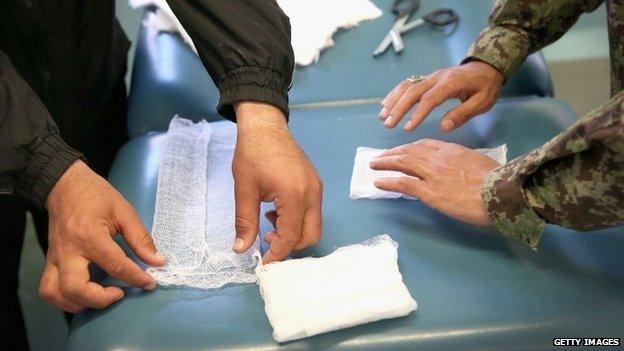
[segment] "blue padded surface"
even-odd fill
[[[455,30],[450,34],[428,28],[420,28],[404,35],[406,50],[400,55],[389,52],[374,60],[372,52],[390,28],[394,19],[389,10],[390,1],[376,0],[376,4],[384,11],[384,17],[375,20],[363,22],[356,28],[338,32],[335,36],[336,45],[324,51],[319,62],[307,67],[296,69],[290,96],[291,104],[382,97],[401,80],[413,74],[428,74],[435,70],[459,63],[473,40],[485,26],[492,4],[491,0],[463,1],[459,0],[423,1],[421,15],[435,7],[445,6],[454,8],[460,13],[461,19]],[[158,34],[153,30],[141,28],[137,46],[128,115],[129,136],[134,137],[149,131],[162,131],[166,129],[172,116],[177,113],[194,118],[218,119],[215,109],[218,101],[218,91],[196,55],[187,47],[178,35],[164,33]],[[503,96],[521,96],[528,95],[553,96],[552,84],[544,58],[541,54],[532,55],[504,87]]]
[[[338,246],[360,242],[376,234],[389,233],[399,244],[399,265],[407,286],[419,304],[418,310],[407,317],[368,324],[280,345],[274,342],[257,287],[251,284],[230,286],[214,291],[161,289],[148,293],[126,288],[127,297],[104,311],[89,310],[74,317],[67,345],[67,350],[182,350],[245,349],[316,349],[407,350],[552,350],[552,337],[595,336],[624,337],[624,255],[623,227],[586,234],[555,227],[546,228],[539,251],[535,252],[516,241],[451,220],[416,201],[406,200],[350,200],[347,196],[356,146],[390,147],[426,136],[459,142],[472,147],[494,146],[506,138],[513,156],[524,153],[544,142],[575,120],[569,106],[551,99],[502,101],[487,116],[475,120],[456,132],[442,137],[438,130],[439,111],[413,134],[385,130],[376,119],[377,106],[358,106],[294,111],[291,125],[293,132],[316,166],[325,183],[324,208],[324,234],[319,244],[297,255],[325,256]],[[111,181],[137,209],[148,227],[152,225],[159,156],[164,145],[164,134],[154,133],[133,139],[119,153],[110,176]]]

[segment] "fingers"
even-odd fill
[[[421,98],[435,83],[430,80],[424,80],[419,83],[413,84],[406,89],[402,95],[394,105],[387,107],[391,110],[384,122],[384,126],[387,128],[392,128],[396,127],[403,117],[415,104],[421,100]]]
[[[441,128],[443,132],[447,133],[463,125],[470,119],[486,110],[486,106],[482,106],[483,98],[479,93],[471,97],[457,107],[447,112],[441,121]]]
[[[426,159],[410,154],[402,154],[400,155],[394,155],[382,157],[372,160],[370,164],[370,167],[375,170],[383,170],[398,171],[411,176],[417,177],[421,179],[427,179],[432,175],[426,165]]]
[[[384,122],[387,118],[391,108],[393,107],[402,95],[405,90],[413,84],[407,80],[405,80],[400,83],[392,90],[388,94],[381,102],[382,108],[380,112],[379,117]]]
[[[405,124],[404,129],[406,131],[412,131],[421,124],[425,117],[429,115],[433,109],[449,99],[457,96],[458,92],[457,86],[450,84],[439,83],[424,94],[422,96],[416,108],[409,121]]]
[[[39,284],[39,294],[44,301],[61,309],[68,312],[73,313],[81,312],[84,308],[83,306],[76,304],[63,297],[60,290],[59,275],[58,268],[53,264],[47,262]]]
[[[146,290],[154,290],[156,283],[153,277],[141,269],[138,265],[125,255],[123,251],[112,239],[105,240],[98,241],[91,251],[90,259],[111,276],[127,283],[132,286]]]
[[[60,291],[64,298],[75,304],[87,307],[96,308],[104,308],[110,305],[124,296],[123,291],[117,287],[107,287],[105,288],[100,285],[90,281],[88,266],[88,260],[83,257],[75,256],[70,258],[65,258],[59,267],[59,275]]]
[[[166,258],[157,252],[152,236],[148,232],[139,216],[132,206],[127,201],[123,200],[117,208],[119,209],[116,214],[117,220],[119,224],[122,236],[138,257],[146,263],[153,266],[161,266],[166,264]]]
[[[425,181],[410,177],[404,176],[406,177],[394,177],[382,178],[375,181],[374,184],[379,189],[388,191],[397,192],[409,195],[420,199],[424,199],[428,198],[428,190]]]
[[[254,189],[247,184],[240,184],[240,181],[235,181],[235,221],[236,237],[233,248],[234,252],[238,253],[242,253],[248,250],[254,244],[257,234],[259,225],[260,195]]]
[[[413,152],[416,147],[420,153],[427,154],[431,151],[436,151],[443,147],[446,143],[442,141],[438,140],[425,138],[412,143],[405,144],[392,148],[381,153],[379,157],[389,156],[394,155],[399,155],[408,153]]]
[[[276,236],[272,241],[270,245],[270,249],[266,252],[263,258],[264,262],[268,263],[281,260],[287,257],[290,252],[295,248],[301,237],[302,224],[304,215],[304,209],[301,202],[295,200],[299,198],[294,196],[291,198],[275,198],[275,203],[277,212],[276,229]]]
[[[322,228],[322,212],[319,203],[319,205],[306,211],[303,219],[302,228],[302,235],[300,241],[295,245],[294,250],[301,250],[306,248],[317,243],[320,239]]]

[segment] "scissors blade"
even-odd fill
[[[403,48],[403,43],[400,37],[401,29],[407,21],[410,15],[406,15],[398,18],[394,23],[391,29],[373,53],[373,56],[377,56],[385,52],[390,45],[392,44],[394,48],[395,52],[400,52]]]
[[[373,53],[373,56],[377,56],[385,52],[392,42],[391,32],[387,34],[379,45],[375,50]]]

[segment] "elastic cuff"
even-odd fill
[[[462,62],[463,63],[476,59],[490,64],[503,73],[506,81],[520,66],[530,53],[530,43],[528,39],[528,34],[504,27],[496,26],[494,27],[489,27],[482,31],[468,51],[466,57]]]
[[[236,118],[233,106],[234,103],[240,101],[254,101],[267,103],[275,106],[283,112],[287,119],[289,115],[288,102],[288,96],[287,92],[290,81],[286,81],[282,75],[269,69],[258,67],[249,66],[247,67],[240,67],[232,71],[228,72],[227,77],[219,84],[220,94],[220,101],[217,109],[220,114],[231,121],[236,122]]]
[[[520,240],[532,248],[536,248],[540,239],[545,222],[528,204],[525,197],[522,185],[522,181],[514,177],[514,173],[515,161],[511,162],[492,171],[485,177],[481,192],[485,208],[495,227],[502,233],[506,235]]]
[[[42,210],[45,206],[45,202],[49,193],[56,182],[70,165],[78,159],[83,158],[82,154],[67,146],[59,136],[55,134],[51,134],[42,139],[37,140],[32,147],[32,153],[25,169],[19,177],[15,189],[16,194],[25,198]]]

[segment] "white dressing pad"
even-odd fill
[[[385,234],[377,236],[362,243],[339,248],[329,255],[321,258],[309,258],[295,259],[264,265],[260,264],[256,269],[257,280],[265,306],[266,313],[274,331],[273,336],[276,341],[284,342],[379,320],[404,316],[417,309],[417,303],[411,296],[404,283],[398,268],[398,244]]]
[[[372,199],[388,199],[404,197],[410,199],[416,199],[401,193],[387,191],[379,189],[374,185],[374,181],[381,178],[390,177],[399,177],[406,176],[404,173],[396,171],[379,171],[371,169],[369,163],[389,149],[377,149],[365,147],[358,147],[356,153],[350,187],[350,198],[353,199],[367,198]],[[490,157],[500,164],[506,164],[507,145],[503,144],[495,148],[483,149],[476,149],[474,150]]]
[[[334,45],[333,35],[339,28],[349,28],[357,26],[359,22],[377,18],[382,15],[382,11],[369,0],[276,0],[279,5],[290,20],[291,28],[291,41],[297,65],[306,66],[318,61],[321,50]],[[178,32],[193,51],[197,52],[192,40],[172,11],[165,0],[129,0],[130,5],[134,8],[152,5],[156,6],[156,11],[146,17],[143,26],[155,27],[157,31],[171,32]]]
[[[235,238],[234,215],[234,187],[231,166],[236,138],[236,126],[227,122],[208,124],[205,120],[195,124],[191,121],[176,116],[170,123],[164,152],[159,166],[158,185],[152,234],[157,250],[167,257],[168,263],[163,267],[151,267],[147,270],[160,285],[188,286],[198,288],[217,288],[229,283],[253,283],[256,279],[254,271],[260,256],[258,240],[246,253],[238,255],[232,249]]]

